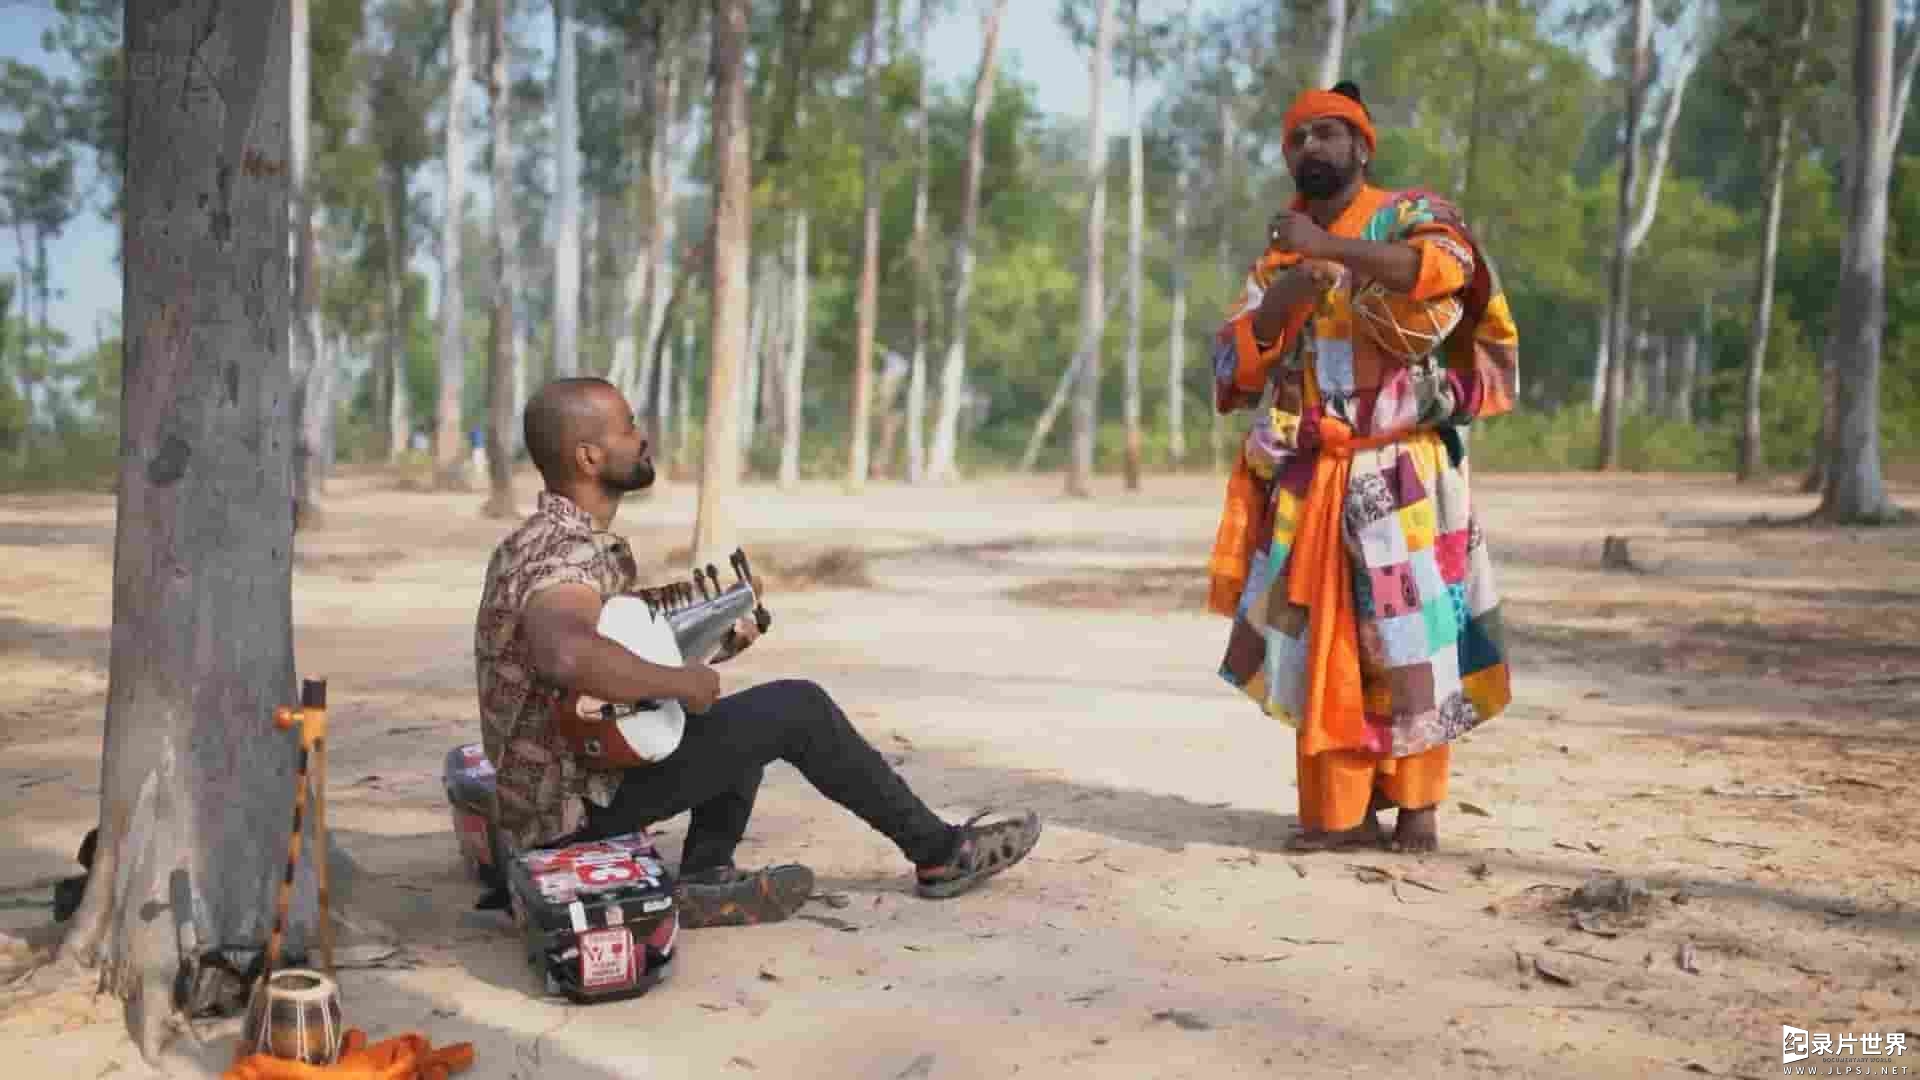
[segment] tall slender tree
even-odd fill
[[[1086,242],[1081,305],[1081,329],[1072,364],[1075,387],[1072,460],[1067,474],[1066,492],[1075,497],[1091,496],[1097,436],[1101,346],[1105,323],[1104,254],[1107,154],[1104,118],[1104,93],[1114,36],[1113,0],[1097,0],[1097,28],[1093,53],[1090,61],[1087,178]]]
[[[749,305],[748,264],[751,229],[751,157],[745,64],[748,32],[749,0],[712,0],[712,151],[715,178],[711,228],[712,240],[709,295],[711,315],[706,427],[692,553],[698,561],[714,558],[731,543],[734,528],[728,505],[732,488],[738,482],[740,457],[738,372],[746,342]]]

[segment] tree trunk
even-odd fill
[[[1611,318],[1612,310],[1610,301],[1604,301],[1596,323],[1596,348],[1593,379],[1590,388],[1590,408],[1597,413],[1603,410],[1610,378],[1610,359],[1609,338],[1611,331]]]
[[[654,191],[655,170],[654,137],[641,138],[633,133],[640,121],[629,119],[623,139],[626,157],[643,161],[639,182],[631,186],[622,201],[633,233],[625,237],[629,244],[603,246],[612,265],[624,264],[618,276],[618,292],[609,321],[612,347],[608,378],[643,416],[650,401],[649,360],[642,353],[640,315],[653,287],[653,240],[659,230],[660,210]],[[623,104],[628,117],[650,116],[656,129],[662,120],[657,108],[659,89],[654,80],[663,62],[664,39],[656,22],[640,19],[623,34],[622,66]]]
[[[1103,96],[1114,31],[1113,0],[1098,0],[1096,43],[1090,66],[1087,183],[1089,198],[1085,231],[1086,252],[1081,309],[1081,327],[1074,366],[1073,453],[1066,481],[1066,494],[1077,497],[1091,496],[1099,415],[1100,365],[1105,317],[1104,276],[1104,248],[1107,150],[1104,123]]]
[[[1834,346],[1839,336],[1831,334],[1821,356],[1822,405],[1821,423],[1815,438],[1810,469],[1802,484],[1802,492],[1824,492],[1826,485],[1826,467],[1836,435],[1835,417],[1838,392]],[[1894,102],[1888,120],[1891,144],[1897,148],[1902,138],[1904,117],[1916,71],[1920,69],[1920,21],[1910,26],[1901,48],[1901,56],[1894,93]],[[1852,187],[1857,152],[1842,157],[1841,206],[1852,206]],[[1844,240],[1841,262],[1844,267],[1850,260]]]
[[[781,488],[792,488],[798,484],[803,418],[803,388],[809,331],[809,213],[801,208],[794,216],[792,246],[791,316],[792,327],[781,395],[783,409],[781,457],[778,478]]]
[[[412,312],[406,302],[407,264],[410,253],[407,178],[401,167],[390,165],[388,169],[386,226],[388,323],[387,334],[387,354],[388,392],[387,397],[388,463],[394,463],[407,451],[411,429],[411,412],[406,374],[408,343]]]
[[[316,392],[325,392],[318,314],[315,217],[309,182],[310,42],[308,0],[290,0],[291,64],[289,79],[291,153],[289,165],[294,254],[291,325],[291,362],[295,388],[293,399],[293,421],[296,435],[293,451],[293,502],[297,528],[318,525],[319,510],[315,496],[316,457],[319,451],[319,425],[313,420],[324,412],[324,402],[316,400]]]
[[[1699,334],[1690,332],[1683,336],[1678,362],[1674,389],[1670,399],[1669,418],[1682,423],[1692,424],[1694,420],[1693,397],[1698,375]]]
[[[1184,142],[1177,142],[1173,150],[1177,158],[1175,196],[1172,218],[1171,312],[1169,326],[1169,352],[1166,394],[1169,463],[1176,469],[1185,463],[1184,397],[1185,349],[1187,329],[1187,243],[1192,180]],[[1195,3],[1190,0],[1185,8],[1188,26],[1182,46],[1181,64],[1182,70],[1190,70],[1193,62],[1195,35],[1191,28]],[[1344,20],[1344,0],[1334,0],[1343,7],[1340,15]]]
[[[1632,55],[1627,78],[1622,161],[1618,182],[1615,240],[1609,285],[1609,319],[1607,339],[1612,351],[1624,351],[1624,343],[1628,340],[1627,305],[1631,281],[1631,244],[1633,193],[1637,169],[1639,132],[1648,72],[1652,16],[1650,0],[1635,0],[1631,23]],[[1626,387],[1624,363],[1608,363],[1601,412],[1601,428],[1597,467],[1605,471],[1618,467],[1621,423]]]
[[[1762,470],[1761,423],[1761,394],[1765,354],[1768,343],[1774,299],[1775,276],[1786,169],[1791,138],[1791,113],[1781,108],[1775,118],[1775,127],[1769,148],[1770,160],[1763,241],[1756,291],[1754,323],[1744,381],[1743,425],[1736,479],[1743,483],[1755,480]]]
[[[740,382],[741,406],[741,447],[749,456],[758,439],[760,414],[760,392],[770,318],[776,303],[772,286],[774,275],[769,266],[773,257],[763,254],[752,257],[753,274],[750,286],[749,325],[746,358],[747,368]]]
[[[291,620],[291,468],[288,253],[288,138],[291,27],[286,5],[127,0],[126,48],[185,78],[147,81],[126,96],[125,360],[114,566],[113,622],[97,848],[85,895],[61,948],[63,961],[101,967],[101,987],[125,1001],[128,1027],[149,1065],[156,1062],[178,1019],[176,989],[214,948],[255,946],[264,939],[287,845],[295,760],[294,743],[272,726],[274,708],[292,703],[294,672]],[[316,913],[310,874],[302,871],[289,917],[289,940],[304,941]],[[233,66],[217,87],[203,79],[199,56],[229,57]]]
[[[738,371],[746,336],[749,305],[748,262],[751,233],[751,187],[750,136],[745,77],[749,1],[745,0],[713,0],[712,54],[713,60],[712,144],[715,175],[710,276],[711,336],[704,449],[692,552],[697,564],[720,560],[732,548],[734,527],[727,506],[738,478],[740,461]]]
[[[1347,0],[1328,0],[1328,24],[1327,37],[1324,43],[1316,87],[1324,89],[1334,86],[1339,79],[1343,56],[1348,17]]]
[[[1030,472],[1035,468],[1040,452],[1047,440],[1080,375],[1083,355],[1076,353],[1060,376],[1041,415],[1036,421],[1018,464],[1019,472]]]
[[[673,272],[669,262],[676,236],[677,190],[674,173],[677,163],[673,152],[675,116],[678,111],[682,63],[677,53],[666,51],[671,40],[663,35],[658,63],[662,72],[656,80],[656,110],[650,152],[649,177],[653,210],[648,245],[649,278],[651,289],[639,380],[643,398],[655,387],[655,357],[665,357],[660,343],[667,332],[668,307],[672,304]],[[658,392],[664,395],[669,391],[661,375]]]
[[[926,477],[926,369],[932,277],[928,214],[930,169],[929,71],[928,42],[932,16],[930,8],[934,0],[919,0],[916,25],[918,68],[918,79],[914,121],[917,144],[916,174],[912,234],[910,249],[913,271],[912,343],[906,405],[907,443],[906,473],[909,483],[918,484]]]
[[[1125,429],[1124,482],[1126,491],[1136,491],[1141,489],[1141,389],[1140,350],[1142,271],[1142,249],[1144,238],[1144,152],[1137,98],[1138,76],[1139,0],[1131,0],[1130,34],[1137,44],[1130,54],[1128,91],[1129,141],[1129,174],[1128,327],[1124,373],[1124,419]]]
[[[696,360],[693,315],[689,312],[682,320],[681,353],[678,374],[678,384],[675,396],[675,459],[684,463],[691,444],[691,405],[692,371]]]
[[[1239,293],[1231,250],[1235,216],[1235,173],[1233,169],[1237,126],[1233,100],[1229,94],[1224,94],[1216,104],[1221,138],[1218,186],[1221,221],[1217,239],[1217,258],[1224,288],[1230,293]],[[1209,408],[1209,452],[1211,468],[1218,473],[1224,463],[1224,419],[1217,409]]]
[[[471,78],[469,59],[473,0],[448,0],[450,69],[445,136],[446,203],[441,238],[441,286],[439,321],[438,391],[435,457],[437,482],[443,488],[466,489],[470,454],[464,444],[462,420],[466,357],[464,338],[464,292],[461,258],[467,166],[464,147],[466,90]]]
[[[869,0],[869,29],[865,59],[865,126],[862,149],[864,210],[863,217],[862,266],[859,284],[855,358],[852,386],[848,487],[855,492],[863,488],[868,478],[871,437],[871,410],[874,340],[876,331],[879,260],[879,213],[880,95],[878,55],[882,28],[880,0]]]
[[[554,267],[551,370],[554,377],[570,377],[579,373],[578,333],[581,247],[580,238],[580,172],[578,139],[577,32],[573,18],[574,0],[553,0],[556,42],[553,151],[557,172],[556,197],[557,237],[554,248]]]
[[[489,517],[509,519],[517,516],[512,486],[512,450],[518,421],[515,352],[517,337],[513,305],[518,292],[514,237],[515,233],[511,140],[511,83],[509,76],[507,3],[497,0],[492,5],[488,86],[490,128],[494,283],[489,346],[489,433],[486,443],[490,494],[484,510]]]
[[[1856,156],[1859,164],[1849,206],[1846,260],[1842,267],[1833,326],[1837,337],[1835,435],[1818,517],[1836,523],[1874,523],[1888,520],[1898,513],[1886,494],[1880,459],[1879,430],[1879,384],[1885,313],[1884,263],[1888,213],[1888,189],[1894,149],[1889,119],[1893,97],[1893,0],[1859,0],[1855,42]]]
[[[980,184],[985,162],[984,145],[985,129],[995,89],[1000,25],[1009,0],[996,0],[984,18],[981,62],[975,85],[967,161],[963,175],[962,217],[954,264],[955,277],[947,353],[941,370],[939,403],[927,470],[929,480],[947,482],[957,478],[957,450],[958,420],[965,381],[964,373],[974,257],[973,244],[977,225]]]

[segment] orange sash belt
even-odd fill
[[[1311,754],[1333,748],[1361,749],[1365,746],[1364,704],[1350,560],[1342,535],[1342,513],[1354,453],[1388,446],[1407,438],[1406,433],[1356,438],[1346,423],[1327,415],[1319,423],[1320,446],[1290,555],[1286,595],[1289,603],[1309,609],[1306,714],[1300,723],[1304,753]]]

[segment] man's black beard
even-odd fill
[[[630,470],[624,475],[603,476],[603,482],[609,487],[622,493],[628,493],[649,488],[654,484],[656,477],[654,466],[650,458],[643,458]]]
[[[1314,159],[1301,162],[1294,175],[1296,189],[1303,197],[1312,200],[1328,199],[1338,194],[1348,186],[1358,165],[1342,170],[1330,162]]]

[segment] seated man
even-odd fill
[[[476,627],[476,660],[485,752],[496,767],[499,825],[520,851],[628,833],[691,809],[679,870],[682,926],[738,925],[783,919],[798,909],[813,890],[812,871],[794,864],[747,872],[733,864],[768,761],[787,760],[817,789],[893,841],[911,863],[919,896],[955,897],[1024,858],[1037,841],[1041,824],[1032,813],[1004,823],[950,825],[932,812],[853,726],[832,696],[811,681],[778,681],[723,697],[715,670],[698,662],[672,668],[647,662],[597,632],[603,599],[636,589],[637,565],[626,542],[608,531],[624,494],[649,487],[655,479],[649,446],[623,396],[603,379],[569,377],[546,384],[525,407],[525,444],[546,485],[534,514],[497,546],[489,564]],[[680,700],[689,715],[683,739],[673,753],[656,764],[629,770],[588,769],[550,723],[552,707],[568,691],[605,701]],[[735,654],[758,634],[751,617],[737,625],[725,655]]]

